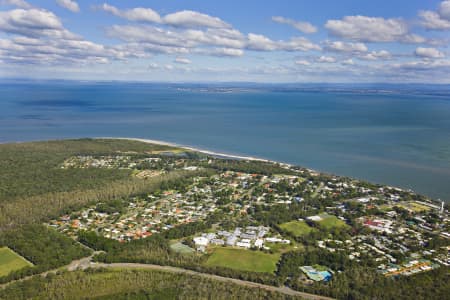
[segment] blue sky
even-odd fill
[[[96,1],[48,0],[44,1],[0,0],[0,78],[19,77],[50,79],[119,80],[185,82],[230,81],[277,82],[397,82],[450,83],[450,52],[448,48],[450,41],[450,1],[415,0],[403,1],[334,0],[322,1],[281,0],[273,1],[206,1],[202,0],[158,1]]]

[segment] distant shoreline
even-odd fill
[[[244,160],[256,161],[272,163],[278,164],[282,164],[291,167],[294,165],[288,163],[260,158],[252,156],[248,156],[229,154],[208,150],[203,149],[191,146],[187,146],[175,143],[168,142],[159,140],[138,138],[126,137],[96,137],[93,139],[109,139],[122,140],[137,141],[145,143],[174,147],[181,148],[192,151],[202,153],[209,155],[214,156],[225,158]],[[383,184],[379,184],[389,187],[405,191],[410,191],[414,193],[418,193],[415,190],[394,186],[387,184]],[[331,174],[329,175],[341,176],[339,175],[333,174],[312,169],[308,168],[304,168],[313,172]],[[433,202],[439,203],[443,200],[435,199],[427,195],[425,196]],[[354,178],[357,180],[364,180],[362,179],[358,179]]]
[[[249,160],[266,162],[282,164],[287,165],[291,165],[291,164],[270,160],[256,157],[252,156],[247,156],[230,154],[202,149],[196,147],[183,145],[164,141],[159,140],[147,139],[138,138],[116,137],[97,137],[93,139],[111,139],[122,140],[137,141],[152,144],[168,146],[181,148],[192,151],[203,153],[209,155],[227,158],[245,160]]]

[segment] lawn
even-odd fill
[[[223,267],[245,271],[273,273],[276,269],[276,265],[280,258],[280,254],[270,254],[259,251],[255,251],[242,249],[226,248],[216,248],[205,264],[208,266],[212,266]]]
[[[318,224],[323,228],[329,230],[336,227],[340,228],[344,228],[349,226],[343,221],[339,219],[335,216],[326,214],[322,214],[319,216],[323,219],[318,222]]]
[[[172,244],[171,243],[170,247],[172,250],[178,253],[183,254],[191,254],[195,253],[195,250],[188,246],[183,244],[180,242],[176,242]]]
[[[298,237],[309,234],[311,231],[316,230],[316,229],[309,226],[306,222],[302,221],[292,221],[286,223],[280,224],[280,228],[281,228],[286,231],[291,233],[295,236]]]
[[[13,271],[21,269],[26,266],[32,266],[32,264],[8,248],[4,247],[0,249],[0,277],[8,275],[11,271]]]
[[[409,202],[402,202],[397,205],[398,206],[405,209],[413,211],[414,213],[425,212],[430,210],[430,207],[424,205],[417,202],[411,201],[407,201]]]

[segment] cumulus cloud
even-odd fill
[[[362,55],[358,56],[358,58],[366,60],[380,60],[378,59],[387,60],[392,59],[392,56],[390,52],[386,50],[382,50],[378,51],[373,51],[369,53]]]
[[[305,60],[297,60],[296,59],[295,64],[303,66],[308,66],[312,64],[308,61],[306,60]]]
[[[368,50],[367,46],[363,43],[356,43],[337,41],[327,41],[326,40],[324,49],[328,51],[335,52],[345,52],[349,53],[360,52],[367,52]]]
[[[141,7],[125,10],[121,10],[111,5],[105,3],[98,7],[99,9],[117,16],[131,21],[142,22],[152,22],[159,23],[161,22],[161,18],[159,14],[153,10],[149,8],[139,8]]]
[[[427,29],[432,30],[449,30],[450,28],[450,20],[445,19],[441,17],[441,15],[436,12],[432,11],[421,11],[419,12],[419,16],[421,19],[421,25]]]
[[[450,30],[450,0],[446,0],[441,2],[437,10],[438,11],[425,10],[419,11],[419,16],[421,20],[421,25],[429,30]]]
[[[169,14],[162,17],[155,11],[149,8],[136,8],[123,10],[111,5],[105,3],[96,8],[125,19],[138,22],[160,23],[177,27],[189,27],[194,28],[198,27],[217,28],[230,28],[230,25],[219,18],[198,12],[189,10],[185,10]]]
[[[112,59],[122,59],[129,54],[114,48],[88,41],[66,29],[59,18],[51,12],[43,9],[33,8],[29,9],[17,9],[0,12],[0,31],[13,36],[9,39],[0,39],[0,60],[12,63],[33,64],[76,64],[105,63]]]
[[[450,72],[450,61],[448,60],[422,60],[420,61],[412,61],[399,64],[391,65],[392,69],[397,70],[403,70],[408,72],[415,71],[425,71],[442,70],[446,72]]]
[[[210,16],[206,14],[188,10],[177,12],[169,14],[164,17],[164,23],[175,26],[188,27],[200,27],[221,28],[226,28],[231,27],[229,24],[223,21],[219,18]]]
[[[191,48],[203,46],[218,46],[226,48],[241,48],[245,46],[244,37],[239,35],[237,32],[227,31],[208,30],[204,31],[191,29],[185,30],[171,30],[160,28],[153,26],[114,25],[107,30],[108,36],[115,37],[127,42],[150,44],[165,46],[185,48]]]
[[[307,39],[303,37],[294,37],[287,41],[279,41],[278,44],[278,50],[291,51],[304,51],[317,50],[321,50],[321,48],[319,45],[315,44]]]
[[[441,2],[438,11],[440,16],[445,19],[450,21],[450,0],[446,0],[446,1]]]
[[[341,62],[343,65],[353,65],[355,64],[353,60],[354,59],[348,59]]]
[[[310,34],[313,33],[317,32],[317,28],[311,24],[312,23],[306,22],[298,21],[280,16],[272,16],[272,21],[283,24],[285,24],[289,25],[293,27],[301,32]]]
[[[251,50],[262,51],[302,51],[317,50],[321,50],[320,46],[311,42],[307,39],[303,37],[294,37],[289,40],[285,41],[274,41],[270,39],[263,35],[250,33],[248,35],[247,48]]]
[[[2,0],[1,2],[0,0],[0,4],[5,5],[9,5],[27,9],[32,8],[32,5],[27,2],[23,0]]]
[[[57,4],[64,8],[65,8],[73,12],[79,12],[80,10],[79,6],[77,2],[72,0],[56,0]]]
[[[248,37],[247,48],[251,50],[264,51],[272,51],[277,49],[277,46],[275,42],[268,38],[263,35],[250,33],[249,32]]]
[[[361,42],[395,42],[412,43],[425,42],[417,35],[411,35],[406,22],[400,19],[387,19],[379,17],[370,17],[358,15],[356,16],[346,16],[340,20],[328,20],[325,25],[331,35],[338,37]]]
[[[336,62],[336,58],[328,56],[320,56],[316,61],[320,63],[334,63]]]
[[[444,53],[435,48],[431,48],[419,47],[415,50],[414,54],[419,57],[428,58],[441,58],[445,57]]]
[[[191,64],[191,60],[190,60],[186,58],[181,57],[177,57],[174,61],[175,63],[184,64]]]
[[[62,30],[62,24],[57,16],[51,12],[39,9],[15,9],[13,10],[0,12],[0,30],[6,32],[6,33],[17,34],[28,36],[49,35],[56,34]]]
[[[197,50],[197,53],[201,53],[214,56],[221,57],[239,57],[243,55],[244,53],[244,51],[240,49],[228,48],[215,48],[205,51],[201,52],[203,51],[198,52]]]

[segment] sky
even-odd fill
[[[128,1],[112,0],[104,1],[46,0],[39,1],[11,0],[0,0],[0,78],[151,81],[156,82],[203,82],[330,83],[450,83],[450,0],[338,0],[239,0],[172,0]]]

